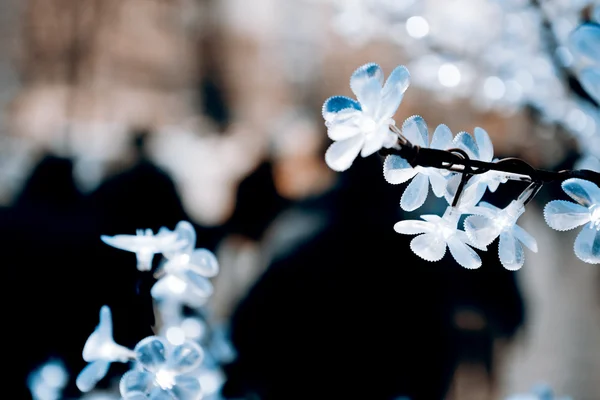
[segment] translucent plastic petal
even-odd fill
[[[206,249],[195,249],[192,253],[188,267],[192,269],[199,274],[205,277],[213,277],[217,275],[219,271],[219,264],[217,259],[215,255],[210,251]]]
[[[437,171],[433,171],[433,172],[429,174],[429,179],[431,186],[433,192],[436,197],[440,198],[444,196],[446,192],[447,179],[443,176]]]
[[[187,269],[183,271],[182,277],[184,281],[190,285],[190,289],[197,295],[203,297],[210,297],[214,291],[213,286],[210,281],[201,275],[197,273],[191,269]]]
[[[389,76],[381,92],[381,101],[378,118],[391,118],[396,112],[402,100],[404,92],[407,90],[410,82],[410,75],[405,66],[397,66]]]
[[[487,246],[493,242],[500,234],[501,230],[493,220],[487,217],[480,215],[471,215],[465,219],[464,228],[469,240],[478,246]]]
[[[497,190],[501,183],[499,180],[491,180],[493,181],[488,181],[487,185],[490,192],[494,193]]]
[[[401,208],[406,211],[414,211],[423,205],[427,197],[429,186],[429,178],[425,175],[418,173],[407,187],[402,195],[400,203]]]
[[[147,397],[148,400],[177,400],[177,398],[172,394],[170,390],[165,390],[161,388],[159,386],[155,386]]]
[[[143,339],[137,344],[134,350],[137,360],[144,369],[151,372],[156,373],[157,371],[165,366],[166,362],[168,344],[161,338],[156,336],[151,336]]]
[[[581,70],[579,75],[579,79],[583,87],[587,93],[597,101],[600,102],[600,68],[594,67],[588,67]]]
[[[88,362],[94,361],[100,359],[107,359],[103,351],[103,349],[107,343],[114,343],[113,338],[113,334],[111,310],[108,306],[102,306],[100,312],[99,324],[94,331],[89,337],[86,342],[83,349],[82,354],[83,359]]]
[[[419,216],[424,220],[434,225],[433,231],[435,231],[436,230],[435,225],[441,224],[445,223],[444,219],[438,215],[432,214],[428,214],[424,215]]]
[[[467,183],[464,188],[460,198],[460,207],[469,207],[477,205],[485,194],[487,188],[487,184],[481,181],[479,176],[473,176]]]
[[[581,179],[574,178],[563,181],[562,186],[563,190],[572,198],[580,204],[586,207],[589,207],[595,204],[600,204],[600,189],[594,183]]]
[[[444,124],[440,124],[435,130],[432,137],[430,147],[436,149],[445,150],[453,146],[453,135],[450,129]]]
[[[175,228],[175,232],[177,235],[178,240],[180,240],[186,243],[180,251],[188,254],[192,252],[196,246],[196,234],[195,229],[191,223],[187,221],[180,221]]]
[[[167,362],[168,368],[178,374],[183,374],[191,371],[198,367],[202,362],[204,353],[203,352],[199,345],[191,341],[187,341],[178,346],[174,346]]]
[[[122,400],[148,400],[148,396],[145,393],[141,392],[132,392],[130,393],[122,396]]]
[[[560,231],[570,230],[582,225],[590,221],[590,215],[588,209],[580,205],[568,201],[554,200],[547,204],[544,209],[544,217],[547,224],[553,229]]]
[[[140,247],[146,244],[150,244],[148,238],[143,237],[139,237],[132,235],[118,235],[112,236],[102,235],[101,239],[104,243],[108,245],[116,248],[122,250],[134,252],[138,251]]]
[[[123,397],[134,394],[139,393],[146,393],[153,384],[153,374],[147,371],[143,370],[135,369],[137,370],[131,370],[125,373],[122,377],[119,383],[119,387],[120,393]]]
[[[429,232],[434,232],[436,226],[426,221],[412,220],[404,220],[398,222],[394,225],[394,229],[397,233],[410,235],[414,235]]]
[[[361,110],[360,104],[356,101],[348,97],[344,96],[333,96],[326,100],[323,105],[322,109],[322,113],[323,117],[326,121],[330,121],[337,117],[337,115],[340,111],[345,110],[351,109],[356,110]]]
[[[402,128],[402,133],[413,145],[417,145],[423,147],[427,147],[429,143],[429,137],[428,128],[426,123],[424,119],[420,116],[416,115],[408,118],[404,122]]]
[[[434,233],[426,233],[416,237],[411,241],[410,246],[411,250],[418,256],[427,261],[435,262],[442,259],[446,251],[446,242],[438,235]]]
[[[575,240],[574,251],[577,257],[581,260],[587,263],[594,264],[600,263],[600,232],[588,224],[584,227]]]
[[[175,385],[170,391],[172,395],[174,400],[198,400],[202,398],[202,389],[198,378],[191,376],[180,375],[175,378]]]
[[[383,165],[384,177],[387,182],[391,184],[400,184],[405,182],[414,177],[418,173],[407,161],[399,156],[395,155],[390,155],[386,157]]]
[[[366,136],[365,141],[362,148],[360,153],[362,157],[367,157],[382,149],[385,141],[388,136],[389,126],[384,124],[377,129],[373,134]]]
[[[510,231],[504,231],[500,236],[498,250],[499,254],[499,258],[503,266],[508,270],[514,271],[519,269],[523,266],[525,257],[523,248],[518,240],[513,235]]]
[[[447,180],[445,192],[444,196],[448,204],[452,204],[461,180],[461,174],[456,174],[451,176]]]
[[[584,56],[595,61],[596,63],[600,63],[600,25],[588,23],[580,26],[572,32],[569,38],[570,48],[576,53]]]
[[[362,117],[359,111],[353,110],[342,110],[333,121],[326,123],[328,137],[335,141],[339,141],[347,139],[357,135],[361,133],[360,121]]]
[[[536,253],[538,252],[538,247],[536,239],[530,234],[518,225],[514,225],[512,229],[513,235],[524,245],[532,251]]]
[[[90,363],[80,372],[76,379],[76,385],[78,389],[82,392],[87,392],[93,389],[99,381],[105,377],[108,371],[110,365],[110,361],[99,360]]]
[[[475,251],[462,241],[455,235],[448,238],[447,243],[450,252],[457,263],[465,268],[470,269],[475,269],[480,268],[482,264],[481,260],[479,256]]]
[[[365,139],[363,135],[357,135],[348,139],[332,143],[326,152],[325,156],[325,160],[327,164],[332,170],[340,172],[348,169],[360,152]]]
[[[488,162],[492,161],[493,157],[494,150],[493,148],[493,144],[487,132],[483,128],[476,127],[474,130],[474,134],[476,142],[479,152],[480,160]]]
[[[463,131],[458,133],[454,139],[455,146],[461,149],[467,153],[471,159],[475,159],[479,160],[480,158],[478,146],[472,136],[468,133]]]
[[[362,110],[368,113],[374,113],[379,107],[381,96],[381,91],[383,84],[384,76],[382,70],[377,64],[369,63],[358,68],[352,75],[350,79],[350,86],[357,98],[361,106]]]

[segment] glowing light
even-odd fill
[[[186,318],[181,324],[181,328],[185,334],[186,337],[192,339],[198,339],[204,334],[205,328],[199,320],[195,318]]]
[[[183,344],[185,341],[186,337],[185,333],[183,329],[179,327],[172,327],[168,328],[165,335],[168,341],[172,344],[176,346]]]
[[[444,86],[449,87],[457,87],[461,80],[461,75],[460,71],[456,65],[450,63],[446,63],[441,65],[438,71],[438,79],[440,83]]]
[[[406,29],[408,33],[411,37],[419,39],[424,37],[428,35],[429,31],[429,25],[426,19],[420,16],[414,16],[409,18],[406,22]]]
[[[170,389],[176,384],[175,378],[176,374],[172,371],[161,369],[155,375],[155,380],[158,385],[163,389]]]
[[[48,364],[43,366],[40,373],[45,383],[49,386],[57,388],[63,387],[67,384],[68,376],[65,370],[61,365],[55,364]]]
[[[506,91],[506,87],[503,81],[499,78],[495,76],[491,76],[486,79],[484,85],[484,91],[486,96],[491,99],[495,100],[499,100],[505,95]]]
[[[187,283],[184,281],[172,275],[170,275],[164,278],[169,289],[171,291],[176,294],[181,294],[185,291],[187,287]]]

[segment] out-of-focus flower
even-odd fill
[[[480,215],[471,215],[465,219],[464,228],[471,242],[476,244],[481,247],[488,246],[499,236],[498,252],[500,261],[505,268],[509,270],[518,270],[523,266],[525,258],[522,244],[534,252],[538,251],[536,239],[515,223],[525,210],[525,208],[521,202],[514,200],[506,208],[501,209],[490,204],[483,202],[473,209],[473,212]]]
[[[27,379],[27,385],[31,393],[33,400],[59,400],[63,397],[62,392],[68,383],[69,375],[62,361],[58,360],[51,360],[49,361],[30,373]]]
[[[389,130],[389,125],[394,123],[393,117],[402,100],[404,93],[409,85],[410,76],[408,70],[403,66],[399,66],[394,69],[384,84],[384,75],[378,64],[370,63],[359,67],[352,75],[350,81],[350,86],[358,101],[342,96],[334,96],[325,101],[322,111],[328,131],[328,135],[334,142],[328,149],[325,155],[325,160],[329,167],[336,171],[343,171],[349,168],[360,152],[361,157],[366,157],[378,151],[383,147],[392,147],[396,141],[396,135]]]
[[[84,360],[89,363],[80,373],[76,380],[76,384],[79,390],[86,392],[94,388],[97,382],[104,378],[112,362],[120,362],[124,363],[130,361],[134,356],[134,352],[129,349],[114,342],[112,335],[112,321],[110,308],[107,306],[103,306],[100,311],[100,321],[97,327],[87,340],[84,346],[82,354]]]
[[[562,184],[563,191],[578,203],[559,200],[550,201],[544,208],[544,216],[547,223],[550,227],[556,230],[561,231],[571,230],[581,225],[585,225],[575,240],[574,251],[578,258],[587,263],[596,264],[600,263],[600,189],[594,184],[588,181],[576,178],[572,178],[564,181]]]
[[[151,229],[141,230],[137,230],[136,235],[126,235],[124,234],[112,236],[101,235],[102,242],[119,249],[136,253],[138,270],[143,271],[149,271],[152,266],[152,260],[155,254],[166,252],[174,252],[186,245],[185,241],[179,240],[177,234],[165,228],[161,228],[155,236]]]
[[[570,46],[571,50],[575,53],[586,58],[591,61],[592,65],[586,66],[579,71],[579,78],[582,85],[586,91],[595,99],[600,102],[600,25],[597,23],[587,23],[580,26],[572,32],[569,38]]]
[[[389,155],[384,162],[384,177],[390,184],[400,184],[413,179],[403,193],[400,204],[402,209],[409,211],[414,211],[425,203],[428,193],[429,183],[436,197],[443,197],[445,193],[447,180],[440,169],[418,166],[414,168],[404,159],[396,155]],[[439,125],[434,132],[430,144],[428,128],[423,118],[419,116],[412,116],[405,121],[402,128],[402,134],[413,144],[422,147],[430,147],[435,149],[446,150],[452,146],[453,134],[446,125]]]
[[[556,397],[551,387],[545,384],[539,384],[532,389],[530,393],[524,394],[519,394],[510,396],[505,400],[574,400],[570,397]]]
[[[151,399],[156,400],[198,400],[203,396],[199,378],[189,374],[199,367],[203,358],[203,352],[199,345],[190,341],[186,341],[181,345],[173,346],[158,336],[152,336],[144,339],[137,344],[134,350],[138,364],[137,368],[124,374],[120,383],[120,392],[125,400]]]
[[[449,248],[451,254],[458,264],[469,269],[478,269],[482,264],[480,257],[470,246],[475,246],[469,240],[465,232],[457,228],[461,213],[456,209],[448,206],[442,218],[436,215],[422,215],[421,218],[425,221],[411,220],[406,220],[395,223],[394,230],[399,233],[410,235],[418,235],[410,243],[411,250],[420,257],[428,261],[440,261],[444,256],[447,248]],[[482,246],[481,250],[486,250]]]

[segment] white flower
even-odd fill
[[[575,240],[574,251],[578,258],[587,263],[596,264],[600,263],[600,189],[594,184],[588,181],[574,178],[563,181],[562,186],[563,190],[573,199],[579,204],[567,201],[557,200],[549,202],[544,209],[544,216],[547,223],[550,227],[556,230],[561,231],[571,230],[581,225],[585,225]]]
[[[404,93],[408,87],[410,76],[407,69],[403,66],[399,66],[394,69],[384,84],[384,77],[381,68],[376,64],[370,63],[359,68],[351,75],[350,86],[358,101],[342,96],[334,96],[325,101],[322,112],[328,131],[328,135],[334,142],[326,152],[325,157],[326,162],[330,168],[336,171],[343,171],[349,168],[360,152],[362,157],[366,157],[378,151],[383,147],[390,147],[394,145],[397,139],[394,133],[389,130],[389,125],[394,123],[392,118],[400,104]]]
[[[457,228],[458,223],[461,213],[456,209],[448,206],[442,218],[436,215],[422,215],[421,218],[425,221],[411,220],[401,221],[395,224],[394,229],[397,233],[412,235],[419,235],[412,240],[410,244],[411,250],[420,257],[428,261],[439,261],[444,257],[447,246],[451,254],[458,264],[469,269],[476,269],[483,265],[479,256],[470,246],[475,244],[470,243],[466,233]]]
[[[461,208],[466,208],[474,206],[480,201],[488,188],[491,192],[495,192],[501,183],[506,183],[507,179],[506,174],[498,171],[489,171],[484,173],[471,176],[464,188],[461,197],[460,204]],[[474,130],[475,140],[468,132],[460,132],[454,139],[454,145],[458,148],[466,152],[471,159],[487,162],[494,162],[494,151],[492,142],[489,137],[488,133],[482,128],[476,127]],[[461,178],[461,174],[455,174],[449,181],[446,194],[446,200],[450,203],[452,202]]]
[[[179,239],[176,233],[162,227],[155,236],[151,229],[141,230],[137,230],[136,235],[121,235],[109,236],[103,235],[100,239],[105,243],[111,246],[119,249],[136,253],[138,270],[143,271],[149,271],[152,266],[152,260],[155,254],[166,252],[174,252],[186,245],[185,241]]]
[[[532,252],[538,252],[536,239],[515,223],[525,210],[523,204],[519,201],[514,200],[506,208],[501,209],[490,204],[483,202],[473,209],[473,212],[480,215],[472,215],[466,218],[464,225],[465,231],[471,241],[479,246],[488,246],[499,236],[498,252],[500,261],[505,268],[509,270],[518,270],[523,266],[525,257],[523,248],[521,243],[529,248]]]
[[[84,346],[82,354],[84,360],[89,363],[80,373],[75,381],[79,391],[86,392],[94,388],[97,382],[104,378],[112,362],[127,362],[134,358],[134,352],[126,348],[115,343],[112,336],[112,321],[110,308],[107,306],[103,306],[100,311],[100,321],[97,327],[87,340]]]
[[[406,160],[396,155],[389,155],[384,162],[384,177],[390,184],[400,184],[414,178],[404,191],[400,202],[401,208],[407,211],[413,211],[422,206],[426,200],[428,193],[429,183],[436,197],[443,197],[446,191],[447,180],[440,169],[417,166],[413,168]],[[452,147],[452,133],[446,125],[439,125],[434,132],[430,144],[428,128],[423,118],[419,116],[412,116],[405,121],[402,128],[402,134],[414,145],[443,150]]]

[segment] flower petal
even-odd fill
[[[563,181],[562,186],[563,190],[572,198],[580,204],[587,207],[600,203],[600,188],[593,183],[582,179],[572,178],[567,180]]]
[[[217,275],[219,271],[219,264],[217,259],[215,255],[210,251],[206,249],[195,249],[192,253],[188,267],[204,277],[213,277]]]
[[[569,38],[569,43],[572,50],[577,53],[595,61],[596,63],[600,63],[600,26],[591,23],[587,23],[580,26],[572,32]]]
[[[388,137],[388,133],[390,132],[388,125],[382,125],[371,135],[367,135],[362,149],[361,150],[361,157],[367,157],[373,154],[378,151],[383,147],[384,143]]]
[[[385,119],[393,117],[401,102],[405,91],[406,91],[410,83],[410,75],[406,67],[402,66],[397,66],[392,72],[386,81],[381,93],[381,102],[377,117],[380,119]]]
[[[426,233],[416,237],[411,241],[410,246],[411,250],[418,256],[427,261],[435,262],[442,259],[446,251],[446,243],[440,236],[434,233]]]
[[[181,276],[186,283],[189,284],[190,289],[197,295],[201,297],[209,297],[213,294],[214,290],[212,283],[207,279],[203,276],[191,269],[185,269]]]
[[[362,110],[368,113],[375,113],[379,107],[381,96],[381,91],[384,78],[382,70],[377,64],[369,63],[358,68],[352,75],[350,79],[350,86],[359,101]]]
[[[470,207],[474,206],[478,204],[485,193],[487,188],[487,184],[481,180],[481,177],[476,175],[470,178],[464,188],[460,198],[460,203],[459,203],[461,207]]]
[[[387,182],[391,184],[400,184],[405,182],[414,177],[418,173],[407,161],[399,156],[395,155],[388,155],[385,160],[383,167],[384,177]]]
[[[123,375],[119,383],[119,389],[122,396],[126,398],[127,395],[135,395],[136,393],[140,393],[145,394],[153,384],[153,374],[149,372],[144,370],[135,369],[127,372]]]
[[[433,170],[429,175],[429,179],[431,186],[433,192],[435,196],[439,198],[444,197],[445,193],[446,193],[447,179],[443,176],[436,170]]]
[[[577,257],[581,260],[587,263],[594,264],[600,263],[600,232],[589,224],[584,227],[575,240],[574,251]]]
[[[497,226],[493,219],[480,215],[471,215],[465,219],[464,225],[464,229],[470,241],[471,241],[479,247],[485,247],[492,243],[501,233],[501,228]]]
[[[538,250],[537,240],[530,234],[521,227],[515,224],[512,229],[513,235],[524,245],[536,254]]]
[[[111,310],[107,305],[101,307],[100,314],[100,320],[98,325],[92,334],[90,335],[85,344],[82,353],[82,358],[88,362],[94,361],[101,358],[100,350],[106,343],[113,342],[113,332]]]
[[[147,400],[176,400],[176,398],[172,396],[171,390],[167,390],[163,389],[159,386],[155,386],[151,391],[147,397]]]
[[[430,148],[436,149],[445,150],[452,147],[453,141],[453,135],[450,129],[444,124],[440,124],[435,130],[432,137],[431,141]]]
[[[166,354],[168,345],[162,338],[155,336],[150,336],[141,340],[135,347],[134,351],[136,355],[136,358],[142,367],[148,371],[155,373],[166,364]]]
[[[347,170],[351,165],[360,152],[365,140],[364,135],[356,135],[356,136],[340,141],[332,143],[326,152],[325,156],[325,160],[327,164],[332,170],[340,172]]]
[[[353,109],[347,109],[339,112],[336,117],[326,123],[327,129],[327,134],[329,138],[335,141],[343,140],[352,137],[361,133],[360,121],[362,117],[361,112]]]
[[[394,230],[398,233],[402,234],[413,235],[435,231],[435,226],[427,221],[411,220],[405,220],[397,222],[394,226]]]
[[[128,394],[123,396],[122,395],[122,400],[147,400],[149,399],[147,395],[145,393],[141,392],[132,392]]]
[[[417,174],[405,190],[401,198],[400,205],[403,210],[408,211],[414,211],[423,205],[427,197],[429,186],[429,178],[425,175],[421,174]]]
[[[202,398],[202,390],[199,379],[193,376],[180,375],[175,378],[175,384],[171,390],[170,390],[174,400],[198,400]]]
[[[493,144],[487,132],[483,129],[477,126],[474,130],[474,134],[476,142],[479,152],[480,159],[483,161],[490,162],[493,158],[494,149],[493,148]]]
[[[402,127],[402,133],[413,145],[417,145],[423,147],[427,147],[429,143],[429,136],[428,129],[427,125],[425,121],[421,116],[415,115],[405,120]]]
[[[78,389],[82,392],[87,392],[93,389],[98,382],[105,377],[108,371],[110,365],[109,361],[102,360],[98,360],[88,364],[79,374],[76,379],[76,385]]]
[[[191,341],[187,341],[182,344],[174,347],[167,362],[168,368],[178,374],[184,374],[193,370],[199,366],[202,362],[204,355],[203,351],[199,345]]]
[[[544,217],[547,224],[553,229],[560,231],[565,231],[573,229],[590,221],[590,216],[589,211],[586,207],[567,201],[559,200],[555,200],[548,203],[544,208]]]
[[[478,160],[480,159],[480,155],[478,147],[475,141],[472,136],[468,133],[463,131],[457,134],[454,139],[455,146],[461,149],[467,153],[470,158]]]
[[[360,104],[355,100],[345,96],[333,96],[326,100],[323,105],[322,110],[322,114],[325,121],[330,121],[336,118],[339,112],[347,110],[361,110]]]
[[[594,67],[587,67],[582,69],[579,75],[579,79],[583,87],[587,93],[593,97],[596,101],[600,102],[600,68]]]
[[[470,247],[466,244],[456,235],[453,235],[448,239],[447,244],[451,254],[458,264],[468,269],[476,269],[481,267],[482,263],[480,258],[478,254]]]
[[[514,271],[518,270],[523,266],[525,257],[523,248],[521,244],[510,231],[504,231],[500,236],[498,248],[499,258],[503,266],[508,270]]]

